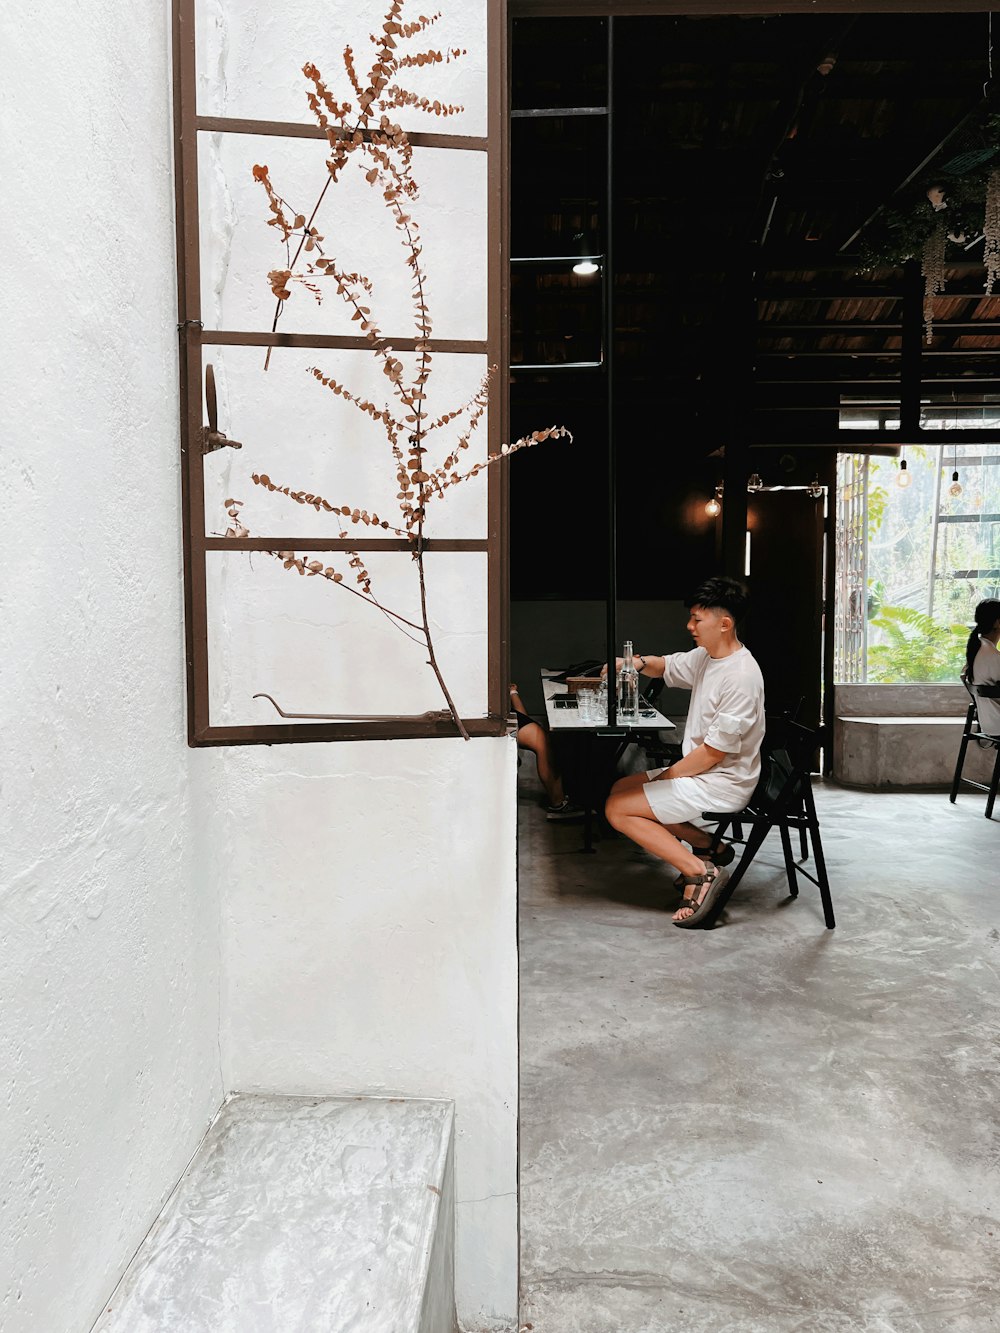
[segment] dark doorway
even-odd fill
[[[808,726],[820,724],[823,635],[824,509],[823,491],[814,497],[807,489],[780,489],[756,493],[748,499],[748,567],[753,609],[744,637],[760,665],[765,683],[768,712],[789,712]]]

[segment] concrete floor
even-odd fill
[[[787,899],[778,839],[773,836],[712,932],[675,930],[667,912],[677,899],[664,868],[629,843],[606,834],[594,856],[582,855],[580,827],[546,824],[526,763],[520,790],[522,1323],[542,1333],[975,1333],[1000,1327],[1000,1098],[996,1054],[1000,1000],[1000,824],[983,819],[985,797],[970,793],[951,807],[945,794],[862,794],[824,785],[816,791],[839,928],[825,930],[816,891],[806,884],[797,903]]]

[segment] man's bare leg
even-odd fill
[[[711,844],[711,835],[705,830],[691,823],[680,823],[673,825],[658,825],[672,834],[674,838],[691,843],[694,849],[707,849]],[[612,787],[611,798],[628,793],[641,792],[648,780],[646,773],[642,772],[623,777],[617,780]],[[652,817],[647,803],[645,803],[646,818]]]
[[[610,824],[640,846],[662,859],[686,876],[699,876],[705,874],[708,867],[706,862],[683,846],[681,838],[690,841],[688,833],[705,838],[705,832],[688,823],[667,826],[659,823],[654,817],[642,789],[647,780],[646,774],[637,774],[620,780],[614,786],[606,804],[605,813]],[[674,921],[683,920],[694,912],[694,904],[684,903],[673,915]]]
[[[665,826],[677,837],[690,843],[694,851],[705,850],[712,844],[712,835],[706,830],[691,823],[681,823],[683,824]]]
[[[694,853],[688,851],[671,829],[656,820],[641,789],[645,784],[644,775],[634,775],[615,784],[606,804],[605,813],[611,826],[685,875],[698,875],[704,873],[705,865]]]

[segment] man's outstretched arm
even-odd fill
[[[654,679],[663,678],[666,674],[667,658],[661,655],[641,654],[637,653],[633,655],[633,664],[638,674]],[[619,656],[616,660],[616,671],[621,672],[624,659]],[[690,681],[677,681],[681,687],[690,687]],[[686,657],[688,654],[681,653],[672,655],[676,657]],[[605,665],[602,669],[602,675],[608,671]]]

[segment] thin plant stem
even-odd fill
[[[438,665],[429,624],[426,599],[425,575],[421,549],[417,556],[421,604],[421,609],[424,621],[423,631],[426,639],[429,656],[428,662],[434,672],[459,732],[463,738],[468,741],[470,737],[446,684]]]
[[[418,523],[416,560],[418,570],[423,631],[426,639],[430,663],[460,734],[467,742],[470,737],[438,665],[431,632],[427,607],[423,538],[424,508],[426,484],[421,481],[418,492],[420,515]],[[427,361],[426,340],[419,326],[416,331],[420,334],[422,346],[416,383],[419,387],[420,397],[416,399],[416,421],[414,434],[417,441],[417,447],[422,450],[424,406],[425,402],[424,389],[427,382],[426,369]],[[423,275],[409,225],[406,225],[407,243],[416,260],[414,269],[419,295],[420,322],[426,324],[426,308],[424,298]]]
[[[352,587],[341,580],[328,579],[325,581],[330,582],[375,607],[387,616],[422,633],[426,632],[424,626],[412,621],[384,606],[370,593],[366,594]],[[276,551],[266,552],[277,559],[283,559],[282,554]]]

